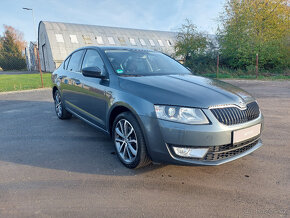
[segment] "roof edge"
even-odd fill
[[[88,24],[72,23],[61,22],[45,21],[40,21],[39,26],[40,24],[41,23],[45,23],[43,24],[49,23],[53,24],[53,23],[57,24],[61,24],[65,25],[67,24],[71,25],[90,26],[94,27],[111,28],[117,28],[127,30],[131,30],[148,31],[160,32],[167,33],[172,33],[177,34],[178,32],[171,31],[157,30],[147,29],[131,28],[125,27],[109,26],[98,25]]]

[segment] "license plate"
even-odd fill
[[[257,124],[257,125],[247,128],[239,130],[233,132],[233,144],[241,142],[254,137],[260,134],[261,128],[261,124]]]

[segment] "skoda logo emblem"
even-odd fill
[[[242,110],[246,109],[246,103],[241,99],[239,102],[239,106]]]

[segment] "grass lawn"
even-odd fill
[[[25,90],[30,89],[34,89],[41,88],[41,82],[40,75],[38,74],[22,74],[20,75],[0,75],[0,92],[13,91]],[[51,87],[52,83],[51,82],[51,74],[46,72],[43,76],[44,87]]]

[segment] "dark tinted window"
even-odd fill
[[[88,49],[85,55],[85,57],[83,61],[82,68],[91,67],[99,67],[102,71],[103,73],[104,69],[104,64],[99,54],[96,50]]]
[[[63,65],[64,69],[67,69],[69,61],[70,61],[71,56],[69,56],[64,62],[64,67]]]
[[[69,71],[73,71],[76,72],[80,71],[80,62],[82,55],[84,51],[85,50],[82,50],[78,51],[72,54],[72,55],[69,62],[67,70]]]
[[[173,74],[190,74],[190,71],[173,59],[159,52],[138,50],[133,50],[113,49],[111,50],[107,50],[105,51],[115,71],[120,75],[152,75]]]

